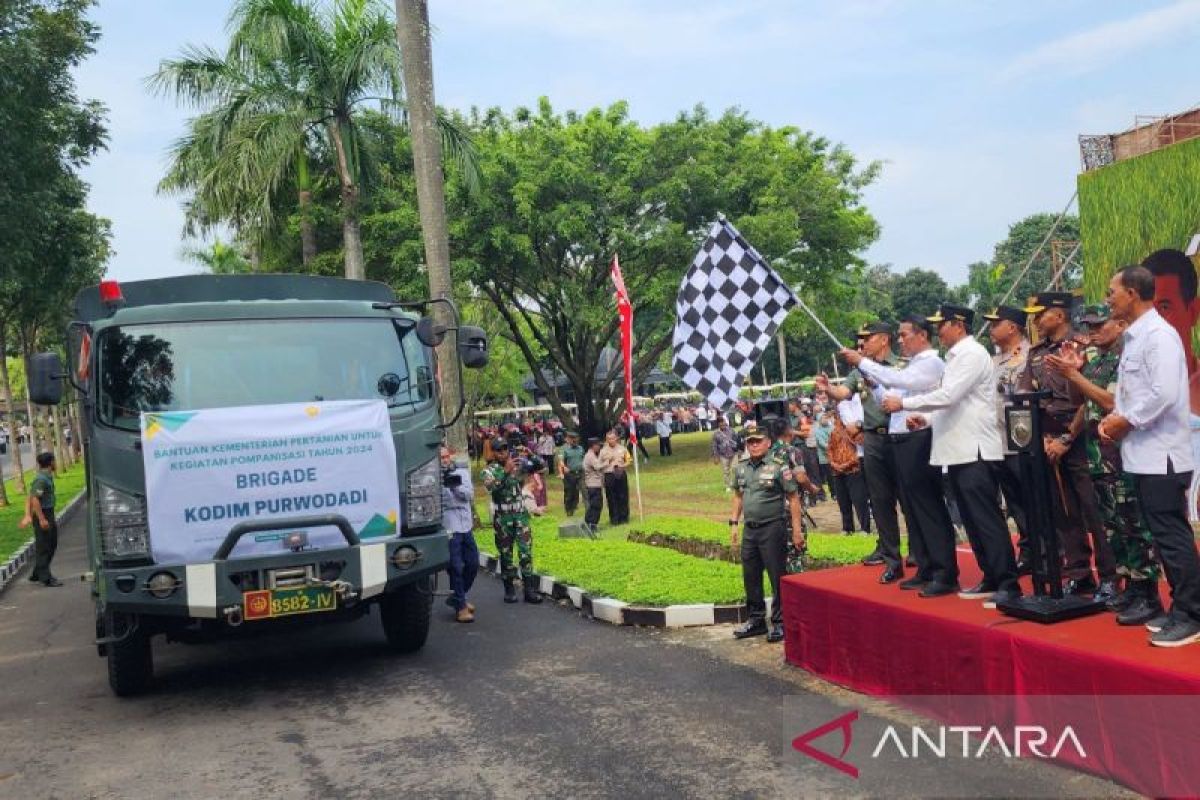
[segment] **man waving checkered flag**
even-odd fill
[[[712,228],[683,279],[677,299],[677,320],[673,337],[673,370],[689,386],[698,391],[714,406],[725,410],[732,404],[743,381],[760,357],[787,313],[798,302],[793,292],[729,222],[721,219]]]

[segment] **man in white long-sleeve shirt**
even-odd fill
[[[1109,284],[1107,299],[1113,318],[1129,322],[1120,362],[1114,412],[1100,422],[1098,432],[1103,441],[1120,441],[1123,470],[1133,478],[1136,494],[1171,588],[1172,606],[1169,614],[1147,623],[1152,633],[1150,644],[1162,647],[1176,647],[1200,641],[1200,559],[1188,520],[1186,496],[1193,469],[1189,424],[1189,388],[1186,359],[1178,334],[1154,309],[1154,277],[1145,267],[1128,267],[1119,271]]]
[[[1003,448],[995,408],[996,399],[991,356],[970,334],[975,313],[969,308],[944,303],[929,321],[937,326],[939,340],[946,349],[946,367],[939,386],[928,393],[885,399],[884,407],[934,414],[931,463],[947,468],[957,504],[973,550],[984,577],[983,584],[959,595],[970,600],[990,592],[984,605],[995,608],[995,603],[1020,597],[1015,556],[1005,518],[1000,506],[996,471],[1003,461]],[[910,425],[920,424],[910,416]]]
[[[900,589],[920,590],[922,597],[936,597],[958,591],[958,570],[955,555],[955,534],[943,494],[941,468],[930,464],[932,434],[928,426],[909,428],[907,411],[899,409],[890,414],[888,439],[893,457],[907,527],[910,553],[917,565],[917,575],[900,583]],[[901,321],[898,333],[902,351],[908,360],[903,367],[889,367],[874,360],[844,351],[842,355],[873,383],[877,401],[882,405],[885,398],[928,392],[936,388],[941,380],[945,365],[930,343],[930,326],[923,317],[911,316]]]

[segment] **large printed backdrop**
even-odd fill
[[[397,532],[399,501],[395,452],[386,405],[382,400],[302,403],[143,414],[141,419],[151,550],[157,563],[185,563],[210,560],[232,527],[241,521],[282,520],[316,514],[341,514],[363,539],[392,536]],[[233,553],[234,557],[282,551],[284,535],[299,530],[306,531],[311,548],[339,546],[345,540],[337,529],[285,525],[276,530],[245,535]]]

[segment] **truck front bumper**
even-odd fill
[[[332,548],[197,563],[104,568],[97,573],[98,591],[105,610],[120,613],[216,619],[244,606],[243,592],[267,588],[266,575],[273,570],[313,566],[315,574],[331,576],[323,585],[335,585],[339,590],[339,606],[356,605],[446,568],[449,562],[449,536],[444,531],[432,534]],[[175,588],[166,597],[157,597],[150,592],[150,579],[164,572],[174,579]]]

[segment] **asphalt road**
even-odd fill
[[[871,763],[859,782],[789,749],[791,737],[850,710],[861,710],[854,735],[869,738],[900,712],[823,684],[781,663],[779,646],[730,641],[728,628],[670,632],[628,629],[582,620],[573,609],[553,604],[505,606],[496,580],[482,575],[475,594],[481,620],[472,626],[453,623],[439,598],[429,645],[414,657],[395,657],[385,650],[375,614],[350,625],[326,626],[246,641],[196,646],[156,644],[158,684],[150,696],[123,701],[109,694],[103,661],[94,654],[88,587],[77,580],[84,560],[80,517],[65,527],[56,572],[68,585],[50,590],[20,579],[0,600],[0,798],[369,797],[414,793],[423,797],[654,797],[1002,796],[1089,797],[1115,793],[1114,786],[1043,764],[1000,760],[905,762],[892,758]]]

